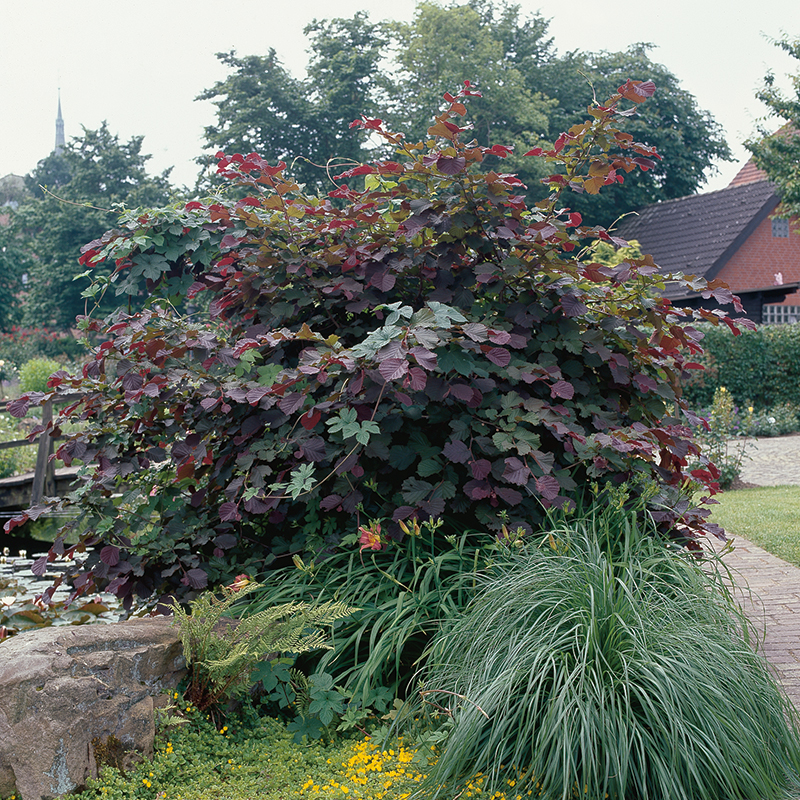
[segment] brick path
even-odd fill
[[[742,591],[740,597],[747,613],[763,640],[761,651],[774,668],[787,694],[800,710],[800,569],[785,562],[732,532],[734,551],[725,557],[725,563],[737,575],[736,582]],[[800,485],[800,435],[755,440],[743,465],[741,479],[759,485]]]
[[[734,574],[739,593],[739,598],[748,616],[754,624],[761,643],[760,651],[775,669],[778,677],[790,699],[800,710],[800,569],[785,562],[746,540],[733,536],[734,551],[724,557],[724,561]]]

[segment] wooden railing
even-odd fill
[[[31,506],[37,505],[45,495],[52,496],[56,494],[55,466],[54,461],[50,457],[54,451],[54,437],[42,432],[36,440],[38,446],[36,462],[32,485],[30,502]],[[53,399],[49,399],[43,404],[41,423],[45,427],[51,422],[53,414]],[[29,439],[23,439],[0,443],[0,450],[26,446],[33,444]],[[55,399],[60,405],[77,399],[78,395],[66,395]],[[0,412],[7,410],[9,401],[0,401]]]

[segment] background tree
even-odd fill
[[[352,133],[349,124],[363,114],[371,115],[377,111],[378,64],[387,41],[381,25],[369,23],[366,13],[359,12],[352,18],[312,22],[305,30],[311,41],[311,56],[306,81],[294,79],[281,63],[274,48],[265,56],[238,57],[234,52],[216,54],[232,71],[229,76],[201,94],[197,99],[212,100],[217,107],[217,123],[205,128],[206,148],[212,152],[198,160],[205,165],[211,164],[213,152],[242,153],[257,152],[272,162],[287,161],[287,174],[306,186],[308,191],[327,191],[331,186],[324,167],[331,158],[341,163],[361,162],[369,154],[362,148],[368,137],[362,132]]]
[[[53,154],[42,161],[26,181],[30,187],[46,186],[47,191],[39,190],[39,197],[20,206],[15,216],[14,231],[31,256],[23,313],[24,323],[35,326],[53,326],[63,329],[71,327],[77,315],[85,312],[86,302],[80,295],[89,282],[73,280],[84,270],[78,263],[82,246],[102,235],[117,218],[120,204],[132,207],[164,203],[170,195],[168,171],[158,176],[150,176],[144,168],[149,156],[141,153],[143,136],[133,137],[123,144],[104,122],[98,130],[84,129],[83,136],[74,138],[60,154]],[[114,303],[114,296],[109,296],[106,303]]]
[[[776,116],[787,122],[778,131],[761,129],[761,138],[748,140],[745,145],[753,154],[758,167],[763,170],[778,187],[782,201],[782,213],[789,215],[800,215],[800,71],[791,78],[795,97],[783,94],[774,84],[774,74],[770,73],[766,76],[764,87],[755,95],[770,108],[770,116]],[[800,62],[800,37],[793,39],[786,36],[774,43]]]
[[[586,119],[586,109],[594,99],[607,96],[628,80],[653,81],[658,90],[649,101],[636,107],[634,113],[621,122],[620,129],[632,135],[635,140],[656,148],[663,158],[648,170],[624,175],[624,184],[618,184],[597,195],[584,194],[572,195],[569,204],[593,223],[609,225],[621,214],[646,205],[692,194],[704,184],[706,175],[717,160],[731,160],[731,154],[720,127],[707,112],[699,109],[693,95],[681,87],[677,78],[666,67],[651,60],[648,53],[652,45],[639,42],[620,52],[572,53],[538,63],[530,59],[525,75],[531,87],[536,87],[558,102],[556,108],[551,110],[549,135],[553,137]]]
[[[0,297],[4,298],[0,304],[0,331],[8,331],[14,325],[21,321],[20,306],[15,299],[19,297],[23,287],[23,276],[30,268],[29,258],[16,233],[11,223],[15,213],[9,208],[7,213],[10,217],[8,224],[0,222]]]

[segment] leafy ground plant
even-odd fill
[[[501,790],[510,778],[516,781],[516,791],[552,798],[574,797],[665,800],[778,799],[800,789],[800,746],[796,713],[751,647],[741,614],[721,591],[716,573],[670,551],[626,511],[606,512],[551,530],[539,548],[526,547],[514,564],[483,580],[480,596],[455,623],[437,637],[423,672],[422,701],[439,716],[445,715],[449,734],[425,784],[433,797],[453,797],[468,786],[476,772],[486,775],[486,788]],[[600,543],[616,542],[612,550]]]
[[[337,601],[313,605],[297,602],[267,608],[240,620],[231,614],[232,605],[245,594],[259,587],[242,574],[231,586],[221,588],[221,598],[212,592],[204,592],[189,604],[188,612],[175,602],[172,607],[181,635],[184,655],[190,670],[189,685],[185,693],[187,700],[202,711],[246,693],[251,685],[251,674],[258,662],[271,655],[276,656],[283,652],[298,654],[317,649],[330,647],[320,626],[328,626],[356,610]]]

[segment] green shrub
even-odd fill
[[[56,360],[60,363],[72,362],[80,359],[86,355],[86,350],[83,344],[73,336],[63,332],[37,328],[28,328],[12,327],[10,332],[0,332],[0,360],[18,369],[27,361],[36,358]]]
[[[746,406],[751,405],[758,411],[786,404],[800,404],[800,325],[764,325],[753,331],[745,331],[742,336],[732,337],[713,327],[701,326],[704,336],[702,343],[705,353],[695,359],[707,369],[693,372],[684,382],[684,396],[693,408],[704,408],[711,404],[714,391],[723,385]]]
[[[515,792],[550,798],[588,797],[615,800],[718,800],[722,798],[777,800],[800,788],[800,746],[796,713],[752,648],[741,615],[721,589],[719,579],[692,560],[670,551],[626,511],[608,511],[556,528],[544,537],[542,547],[526,547],[513,562],[482,581],[482,591],[465,613],[435,638],[422,675],[426,707],[445,712],[448,736],[426,782],[432,797],[453,797],[482,772],[489,793],[515,779]]]
[[[34,358],[21,365],[19,372],[19,387],[21,392],[45,392],[48,388],[48,381],[51,375],[62,368],[61,364],[51,359],[41,358]]]
[[[698,452],[680,416],[679,380],[695,342],[690,311],[681,323],[669,304],[655,299],[660,280],[647,256],[608,266],[581,259],[583,242],[614,239],[568,210],[570,187],[593,193],[621,181],[621,173],[652,166],[657,153],[614,128],[625,105],[645,100],[653,85],[630,82],[552,145],[526,154],[545,161],[552,195],[528,210],[518,177],[497,171],[509,148],[476,146],[461,119],[475,93],[467,84],[430,126],[428,142],[415,145],[369,118],[354,123],[385,141],[398,158],[355,167],[336,177],[337,187],[325,198],[311,197],[256,154],[219,155],[218,171],[232,194],[122,215],[118,228],[85,248],[81,261],[87,269],[111,260],[114,272],[88,293],[149,294],[153,299],[142,313],[83,322],[87,330],[107,337],[80,376],[58,379],[54,392],[83,394],[70,412],[86,425],[59,447],[59,458],[92,464],[91,480],[68,500],[88,521],[86,538],[101,537],[114,558],[90,554],[78,584],[86,590],[105,582],[127,602],[160,592],[181,594],[289,563],[295,553],[309,559],[334,550],[358,527],[379,520],[387,537],[402,541],[401,521],[441,519],[440,539],[474,528],[499,533],[503,524],[534,529],[546,508],[575,505],[591,480],[609,484],[640,474],[662,486],[662,527],[680,536],[704,531],[704,515],[686,504],[680,489],[711,480],[713,469],[687,472],[687,456]],[[209,298],[209,316],[181,317],[176,310],[197,297]],[[40,398],[23,398],[9,408],[19,415]],[[720,322],[716,315],[700,310],[695,316]]]

